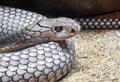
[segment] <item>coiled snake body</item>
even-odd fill
[[[57,80],[63,76],[70,70],[72,63],[74,59],[75,50],[72,41],[64,39],[69,38],[73,36],[77,33],[79,32],[80,28],[78,24],[73,20],[68,18],[62,18],[64,17],[59,18],[49,19],[39,14],[19,9],[12,8],[6,7],[0,7],[0,52],[1,50],[0,59],[0,82],[53,82]]]
[[[70,69],[74,60],[75,49],[74,48],[73,42],[70,40],[65,40],[75,35],[80,31],[80,27],[78,23],[77,23],[73,20],[68,18],[62,17],[57,18],[49,19],[41,15],[36,13],[14,8],[6,7],[0,7],[0,58],[0,82],[53,82],[57,80],[66,74]],[[107,27],[111,28],[113,26],[114,26],[119,29],[120,24],[119,19],[109,20],[105,20],[99,19],[98,21],[94,19],[93,20],[89,19],[79,19],[80,23],[83,27],[88,28],[89,28],[89,26],[100,28],[100,25],[104,27],[108,26]]]

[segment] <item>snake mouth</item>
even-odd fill
[[[78,34],[80,32],[81,28],[81,26],[76,22],[74,22],[73,25],[73,29],[75,32],[75,34]]]
[[[62,41],[62,40],[66,40],[69,39],[73,37],[76,35],[76,32],[74,32],[74,30],[72,30],[72,32],[69,32],[69,33],[65,33],[61,35],[61,34],[58,34],[55,36],[54,37],[51,37],[52,40],[54,40],[54,41]],[[63,36],[62,36],[63,35]]]
[[[80,32],[80,26],[76,26],[78,27],[72,28],[69,30],[70,37],[72,37],[76,35]]]
[[[73,23],[70,27],[70,25],[62,26],[53,26],[52,28],[53,34],[54,32],[53,36],[50,37],[51,39],[55,41],[64,40],[71,38],[79,33],[80,29],[80,27],[77,23]]]

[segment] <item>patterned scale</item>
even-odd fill
[[[96,28],[96,29],[99,28],[120,28],[120,18],[115,18],[111,19],[105,18],[101,18],[97,19],[91,18],[87,19],[89,18],[78,18],[76,19],[75,19],[81,26],[82,29],[93,28],[93,29]]]
[[[18,51],[6,53],[0,53],[0,82],[53,82],[59,79],[68,73],[69,69],[70,70],[74,60],[75,50],[73,42],[70,40],[65,40],[67,41],[56,42],[51,42],[40,44]],[[1,45],[3,46],[4,41],[11,42],[11,37],[17,35],[19,32],[23,34],[24,36],[24,31],[23,29],[26,28],[25,30],[29,31],[30,30],[29,27],[27,28],[25,27],[30,25],[33,23],[38,21],[42,21],[47,18],[39,14],[32,12],[19,9],[12,8],[6,7],[0,7],[0,47]],[[120,27],[120,20],[119,18],[109,19],[86,19],[82,18],[84,19],[75,19],[81,26],[81,28],[118,28]],[[62,33],[55,32],[54,35],[61,36],[63,35],[64,34],[64,36],[67,37],[67,34],[65,34],[64,33],[73,32],[77,31],[78,33],[80,29],[80,28],[73,28],[77,30],[72,30],[69,28],[65,28],[69,30],[63,30],[64,32],[63,34]],[[65,18],[65,20],[62,18],[59,20],[66,21],[68,25],[68,27],[79,27],[78,24],[75,24],[76,22],[72,20],[70,23],[68,19],[68,22]],[[47,23],[48,27],[50,25],[50,21],[48,22],[46,21],[42,23],[39,23],[44,27]],[[48,35],[49,35],[49,32],[47,28],[46,26],[44,30],[41,32],[45,32],[46,30],[47,29],[48,34],[43,34],[43,36]],[[32,28],[32,32],[33,31],[35,32],[39,28]],[[13,37],[12,40],[14,39],[16,41],[17,41],[16,36],[15,38]],[[55,20],[55,22],[59,23],[60,22]],[[64,22],[61,24],[63,25],[66,23]],[[39,30],[41,31],[42,26]],[[57,29],[58,31],[62,29]],[[45,37],[41,38],[44,39],[44,38]],[[69,34],[73,34],[71,33],[70,33]]]
[[[74,57],[73,52],[75,55],[74,47],[71,41],[67,41],[68,44],[67,45],[68,47],[63,49],[56,43],[55,42],[51,42],[39,45],[25,49],[20,52],[16,52],[1,54],[0,57],[0,82],[55,82],[53,81],[57,80],[66,74],[71,68],[72,62],[74,61]],[[63,50],[64,52],[64,53],[62,52]],[[72,51],[69,51],[70,50]]]
[[[62,44],[54,42],[50,42],[41,44],[38,44],[34,46],[18,51],[2,53],[0,53],[0,82],[53,82],[61,78],[62,77],[70,71],[72,64],[74,60],[75,50],[73,42],[70,40],[65,40],[67,41],[63,41]],[[16,43],[17,40],[17,37],[13,37],[13,36],[17,36],[17,34],[22,33],[23,35],[27,33],[23,31],[28,31],[26,36],[29,37],[29,33],[32,37],[35,33],[35,32],[39,31],[44,34],[42,35],[45,36],[50,35],[48,34],[45,35],[44,32],[50,32],[47,30],[51,28],[42,27],[43,24],[44,26],[44,21],[42,20],[47,18],[39,14],[23,10],[19,9],[12,8],[6,7],[0,7],[0,45],[2,48],[1,49],[5,50],[10,48],[9,47],[7,44],[8,47],[3,47],[6,44],[6,42],[11,42],[13,39]],[[37,26],[38,24],[36,24],[37,21],[43,21],[43,23],[40,22],[41,26]],[[33,27],[29,26],[33,23],[35,23],[36,27],[33,24]],[[64,20],[64,22],[67,21],[62,18],[59,20]],[[36,34],[36,36],[39,36],[39,34]],[[45,39],[44,36],[42,39],[46,40]],[[49,23],[48,21],[48,25],[49,27]],[[22,39],[21,36],[20,39]],[[12,48],[11,46],[10,49]]]
[[[0,39],[2,39],[9,36],[10,35],[15,32],[17,32],[24,28],[28,25],[33,23],[34,22],[38,21],[39,20],[43,20],[44,18],[42,15],[27,11],[19,9],[12,8],[8,7],[2,7],[1,5],[0,10],[0,23],[1,21],[0,25],[1,29],[0,27]]]

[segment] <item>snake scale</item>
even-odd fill
[[[0,9],[0,60],[0,82],[52,82],[56,81],[68,73],[70,70],[74,60],[75,50],[73,42],[69,39],[75,35],[80,31],[81,27],[84,28],[102,28],[100,27],[107,28],[113,28],[111,27],[119,28],[120,26],[120,20],[119,18],[109,19],[76,19],[76,21],[69,18],[64,17],[54,18],[48,18],[39,14],[25,10],[1,6]]]

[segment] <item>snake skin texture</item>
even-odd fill
[[[74,53],[75,55],[74,47],[72,42],[68,40],[66,43],[67,47],[65,48],[61,48],[57,43],[53,42],[46,43],[25,49],[19,52],[5,53],[0,55],[0,82],[53,82],[57,80],[63,76],[71,69],[72,63],[74,60]]]
[[[62,77],[70,71],[72,65],[74,60],[75,50],[73,42],[70,40],[65,40],[77,34],[80,30],[81,29],[79,25],[80,24],[82,28],[101,28],[99,27],[108,28],[113,28],[111,27],[119,28],[120,24],[120,23],[119,19],[78,19],[76,20],[78,23],[71,19],[62,17],[60,18],[49,19],[39,14],[33,12],[7,7],[0,7],[0,51],[3,53],[0,53],[0,82],[52,82],[56,81]],[[12,52],[11,51],[15,49],[18,49]],[[18,48],[21,47],[20,50]],[[59,31],[64,30],[61,32]],[[55,28],[58,27],[60,28]]]
[[[102,29],[106,28],[104,29],[108,28],[112,28],[116,29],[120,28],[120,18],[114,18],[110,19],[104,18],[98,18],[100,19],[96,18],[97,19],[93,18],[91,19],[89,18],[79,18],[75,19],[81,26],[82,29],[88,29],[93,28],[94,30],[94,28],[98,29],[101,28],[99,29],[104,28]]]
[[[69,38],[75,35],[80,29],[79,24],[77,24],[74,20],[67,18],[62,18],[64,17],[59,18],[49,19],[39,14],[19,9],[12,8],[8,7],[2,7],[1,5],[0,10],[0,51],[3,53],[0,53],[0,82],[53,82],[61,78],[62,77],[70,71],[72,65],[74,60],[75,50],[73,42],[70,40],[66,40],[64,39]],[[19,50],[14,51],[10,50],[13,48],[13,50],[18,48],[21,47],[21,42],[23,47]],[[58,42],[53,42],[56,41]]]

